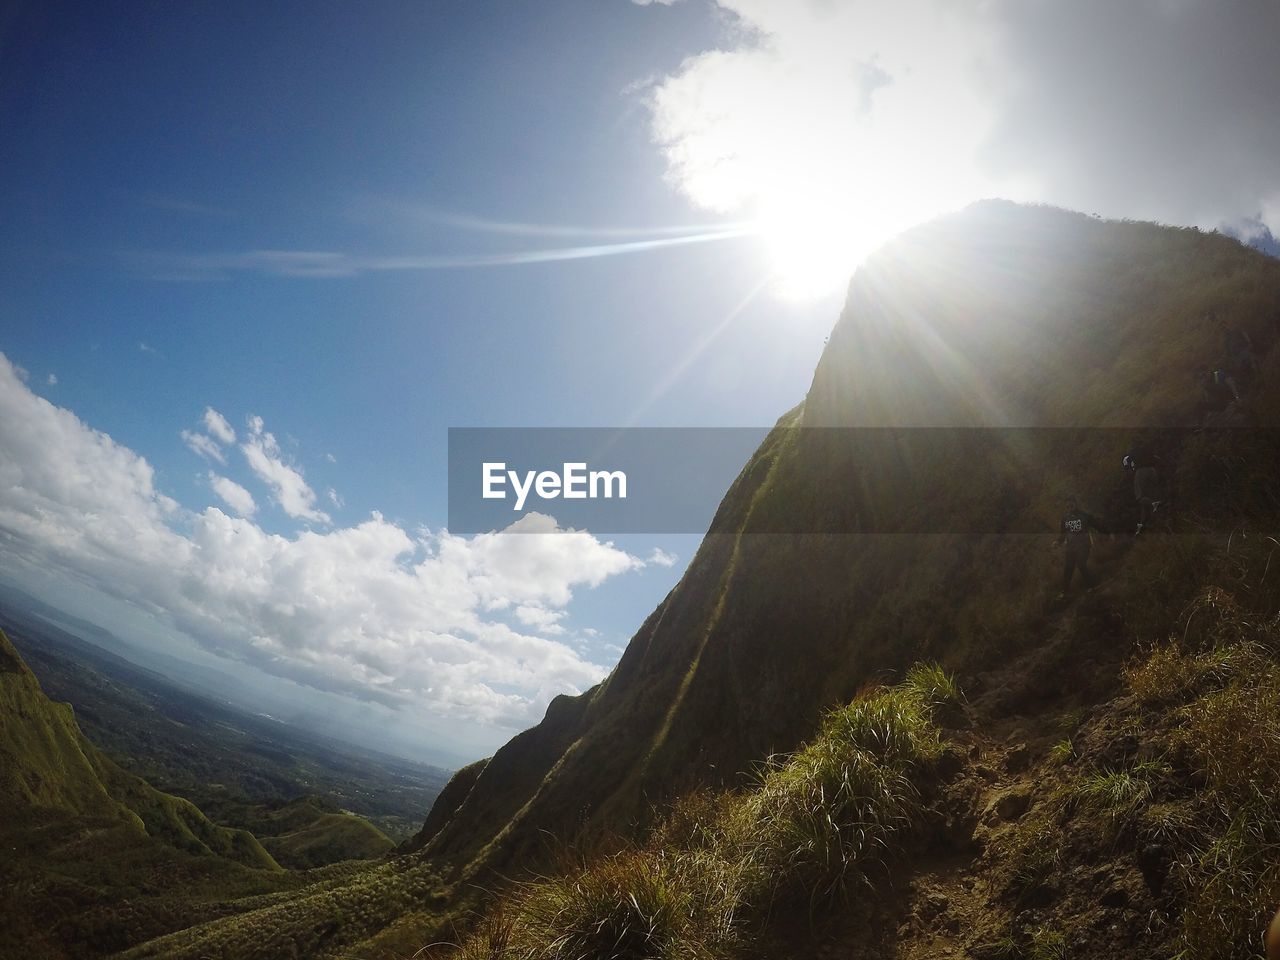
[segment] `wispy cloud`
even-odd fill
[[[155,193],[129,194],[136,201],[146,206],[169,213],[220,219],[225,219],[237,216],[235,212],[226,208],[171,195]]]
[[[226,463],[225,456],[216,442],[210,437],[202,433],[184,429],[180,435],[185,444],[191,451],[204,458],[222,464]]]
[[[257,506],[250,492],[239,484],[223,476],[210,471],[208,478],[211,489],[223,502],[239,516],[244,517],[250,517],[256,512]]]
[[[246,273],[288,278],[331,279],[385,272],[403,272],[485,268],[559,262],[648,252],[666,248],[737,239],[751,234],[749,228],[735,227],[704,232],[590,245],[559,247],[502,253],[467,255],[401,255],[379,256],[320,250],[261,249],[240,252],[199,254],[148,252],[127,254],[122,257],[129,266],[152,279],[175,281],[210,280]]]
[[[326,524],[331,522],[328,514],[316,509],[316,494],[306,482],[300,470],[286,462],[275,436],[265,430],[262,417],[252,416],[248,420],[249,434],[240,448],[254,474],[271,490],[274,501],[291,517]]]
[[[46,379],[46,384],[49,386],[55,386],[59,383],[58,378],[55,373],[49,373]]]
[[[139,352],[146,353],[144,354],[158,355],[158,351],[153,347],[143,341],[138,341],[137,345]]]
[[[749,221],[724,221],[641,226],[554,224],[499,219],[443,209],[430,203],[398,197],[364,195],[353,201],[347,208],[348,215],[362,222],[384,224],[391,220],[405,221],[416,227],[442,227],[458,231],[495,235],[608,240],[635,240],[652,237],[668,237],[689,236],[732,230],[750,231],[755,225]]]
[[[234,443],[236,439],[236,434],[227,419],[212,407],[206,407],[203,417],[203,422],[207,432],[221,442],[227,444]]]

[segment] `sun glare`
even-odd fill
[[[755,218],[756,228],[774,275],[773,293],[785,300],[810,300],[841,292],[859,263],[896,233],[942,209],[937,197],[923,210],[918,191],[889,189],[882,170],[875,177],[842,177],[828,169],[828,183],[792,184],[785,189],[770,189],[765,194],[776,199]],[[858,182],[883,184],[883,188],[874,191],[858,189]]]
[[[858,263],[887,237],[871,224],[858,222],[839,212],[797,208],[780,215],[763,218],[758,222],[758,232],[774,275],[772,290],[780,298],[796,301],[817,299],[839,291],[848,281]]]
[[[812,300],[843,292],[858,265],[889,240],[913,226],[962,207],[985,194],[982,183],[967,177],[933,178],[920,168],[919,151],[892,149],[872,142],[855,163],[839,169],[828,163],[808,165],[809,182],[800,184],[796,164],[777,164],[756,190],[759,206],[752,222],[773,276],[771,292],[779,298],[794,301]]]
[[[755,217],[753,232],[762,245],[773,275],[771,290],[775,296],[792,301],[813,300],[843,291],[860,263],[898,234],[918,224],[959,209],[983,194],[973,190],[956,190],[954,194],[935,191],[927,197],[916,191],[885,192],[883,196],[832,197],[824,202],[805,199]]]

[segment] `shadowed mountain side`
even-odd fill
[[[1223,236],[992,202],[904,234],[859,270],[804,405],[785,416],[730,489],[703,544],[681,582],[644,624],[605,683],[578,698],[557,700],[541,724],[511,740],[479,773],[463,773],[447,807],[433,812],[425,852],[503,870],[517,858],[535,863],[548,835],[567,842],[584,831],[631,831],[659,801],[700,784],[738,783],[763,758],[810,737],[823,710],[926,655],[962,671],[1043,628],[1058,569],[1048,549],[1066,492],[1079,494],[1095,511],[1133,501],[1119,466],[1130,438],[1124,429],[1100,430],[1060,454],[1013,503],[954,451],[917,449],[908,457],[869,462],[792,427],[1069,427],[1174,428],[1195,425],[1202,412],[1193,372],[1217,361],[1221,334],[1203,315],[1215,309],[1269,345],[1280,292],[1280,264]],[[846,515],[869,489],[869,502],[913,513],[917,530],[947,530],[957,511],[985,511],[1014,530],[1043,529],[1045,536],[950,533],[876,537],[767,532],[848,527]],[[1109,619],[1090,628],[1101,641],[1139,625],[1156,636],[1171,623],[1167,597],[1136,590]],[[1209,505],[1219,490],[1203,477],[1184,486],[1188,500]],[[1034,463],[1033,453],[1010,440],[1009,470]],[[1115,550],[1098,552],[1104,571],[1120,563]],[[1274,397],[1258,397],[1255,409],[1278,410]],[[1196,441],[1177,438],[1171,456]]]

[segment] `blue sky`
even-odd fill
[[[702,0],[454,1],[423,3],[15,4],[0,26],[0,575],[107,627],[240,702],[408,754],[456,760],[481,755],[539,716],[550,696],[594,683],[686,566],[697,538],[567,535],[459,538],[446,533],[446,430],[452,426],[766,426],[803,397],[850,274],[864,256],[901,229],[988,195],[1055,204],[1095,213],[1209,227],[1246,223],[1280,232],[1279,6],[1240,5],[1227,17],[1210,0],[953,4],[945,0]]]
[[[637,85],[711,43],[723,23],[709,6],[584,3],[282,4],[29,6],[10,22],[4,38],[0,201],[7,213],[0,225],[0,351],[28,373],[27,387],[152,464],[156,489],[192,511],[225,506],[210,488],[210,470],[252,491],[261,529],[284,535],[356,525],[376,510],[405,529],[444,526],[446,428],[481,425],[767,425],[802,396],[839,300],[786,303],[759,296],[684,369],[680,365],[760,281],[762,253],[750,238],[561,262],[459,269],[371,271],[338,276],[287,276],[274,269],[191,268],[192,263],[264,250],[315,251],[361,258],[485,255],[663,238],[655,229],[722,222],[690,205],[667,181]],[[697,539],[628,537],[616,544],[640,557],[659,547],[678,557],[576,592],[569,622],[597,632],[584,656],[604,666],[683,571]],[[302,473],[333,525],[301,523],[278,507],[234,448],[221,465],[193,454],[179,434],[197,431],[206,406],[219,411],[242,437],[251,414],[277,437],[282,457]],[[89,614],[106,607],[88,587],[68,586],[54,597]],[[468,730],[482,751],[510,733]],[[543,225],[555,230],[502,230],[481,222]]]

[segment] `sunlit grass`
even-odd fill
[[[935,667],[913,671],[903,685],[874,691],[828,714],[817,736],[796,753],[775,758],[762,769],[755,787],[741,794],[695,792],[674,803],[648,844],[598,859],[559,875],[517,886],[463,944],[457,956],[470,960],[621,960],[725,957],[741,943],[744,931],[763,922],[779,902],[798,897],[813,902],[851,893],[895,854],[921,814],[918,782],[944,747],[933,713],[940,706],[961,702],[954,680]]]

